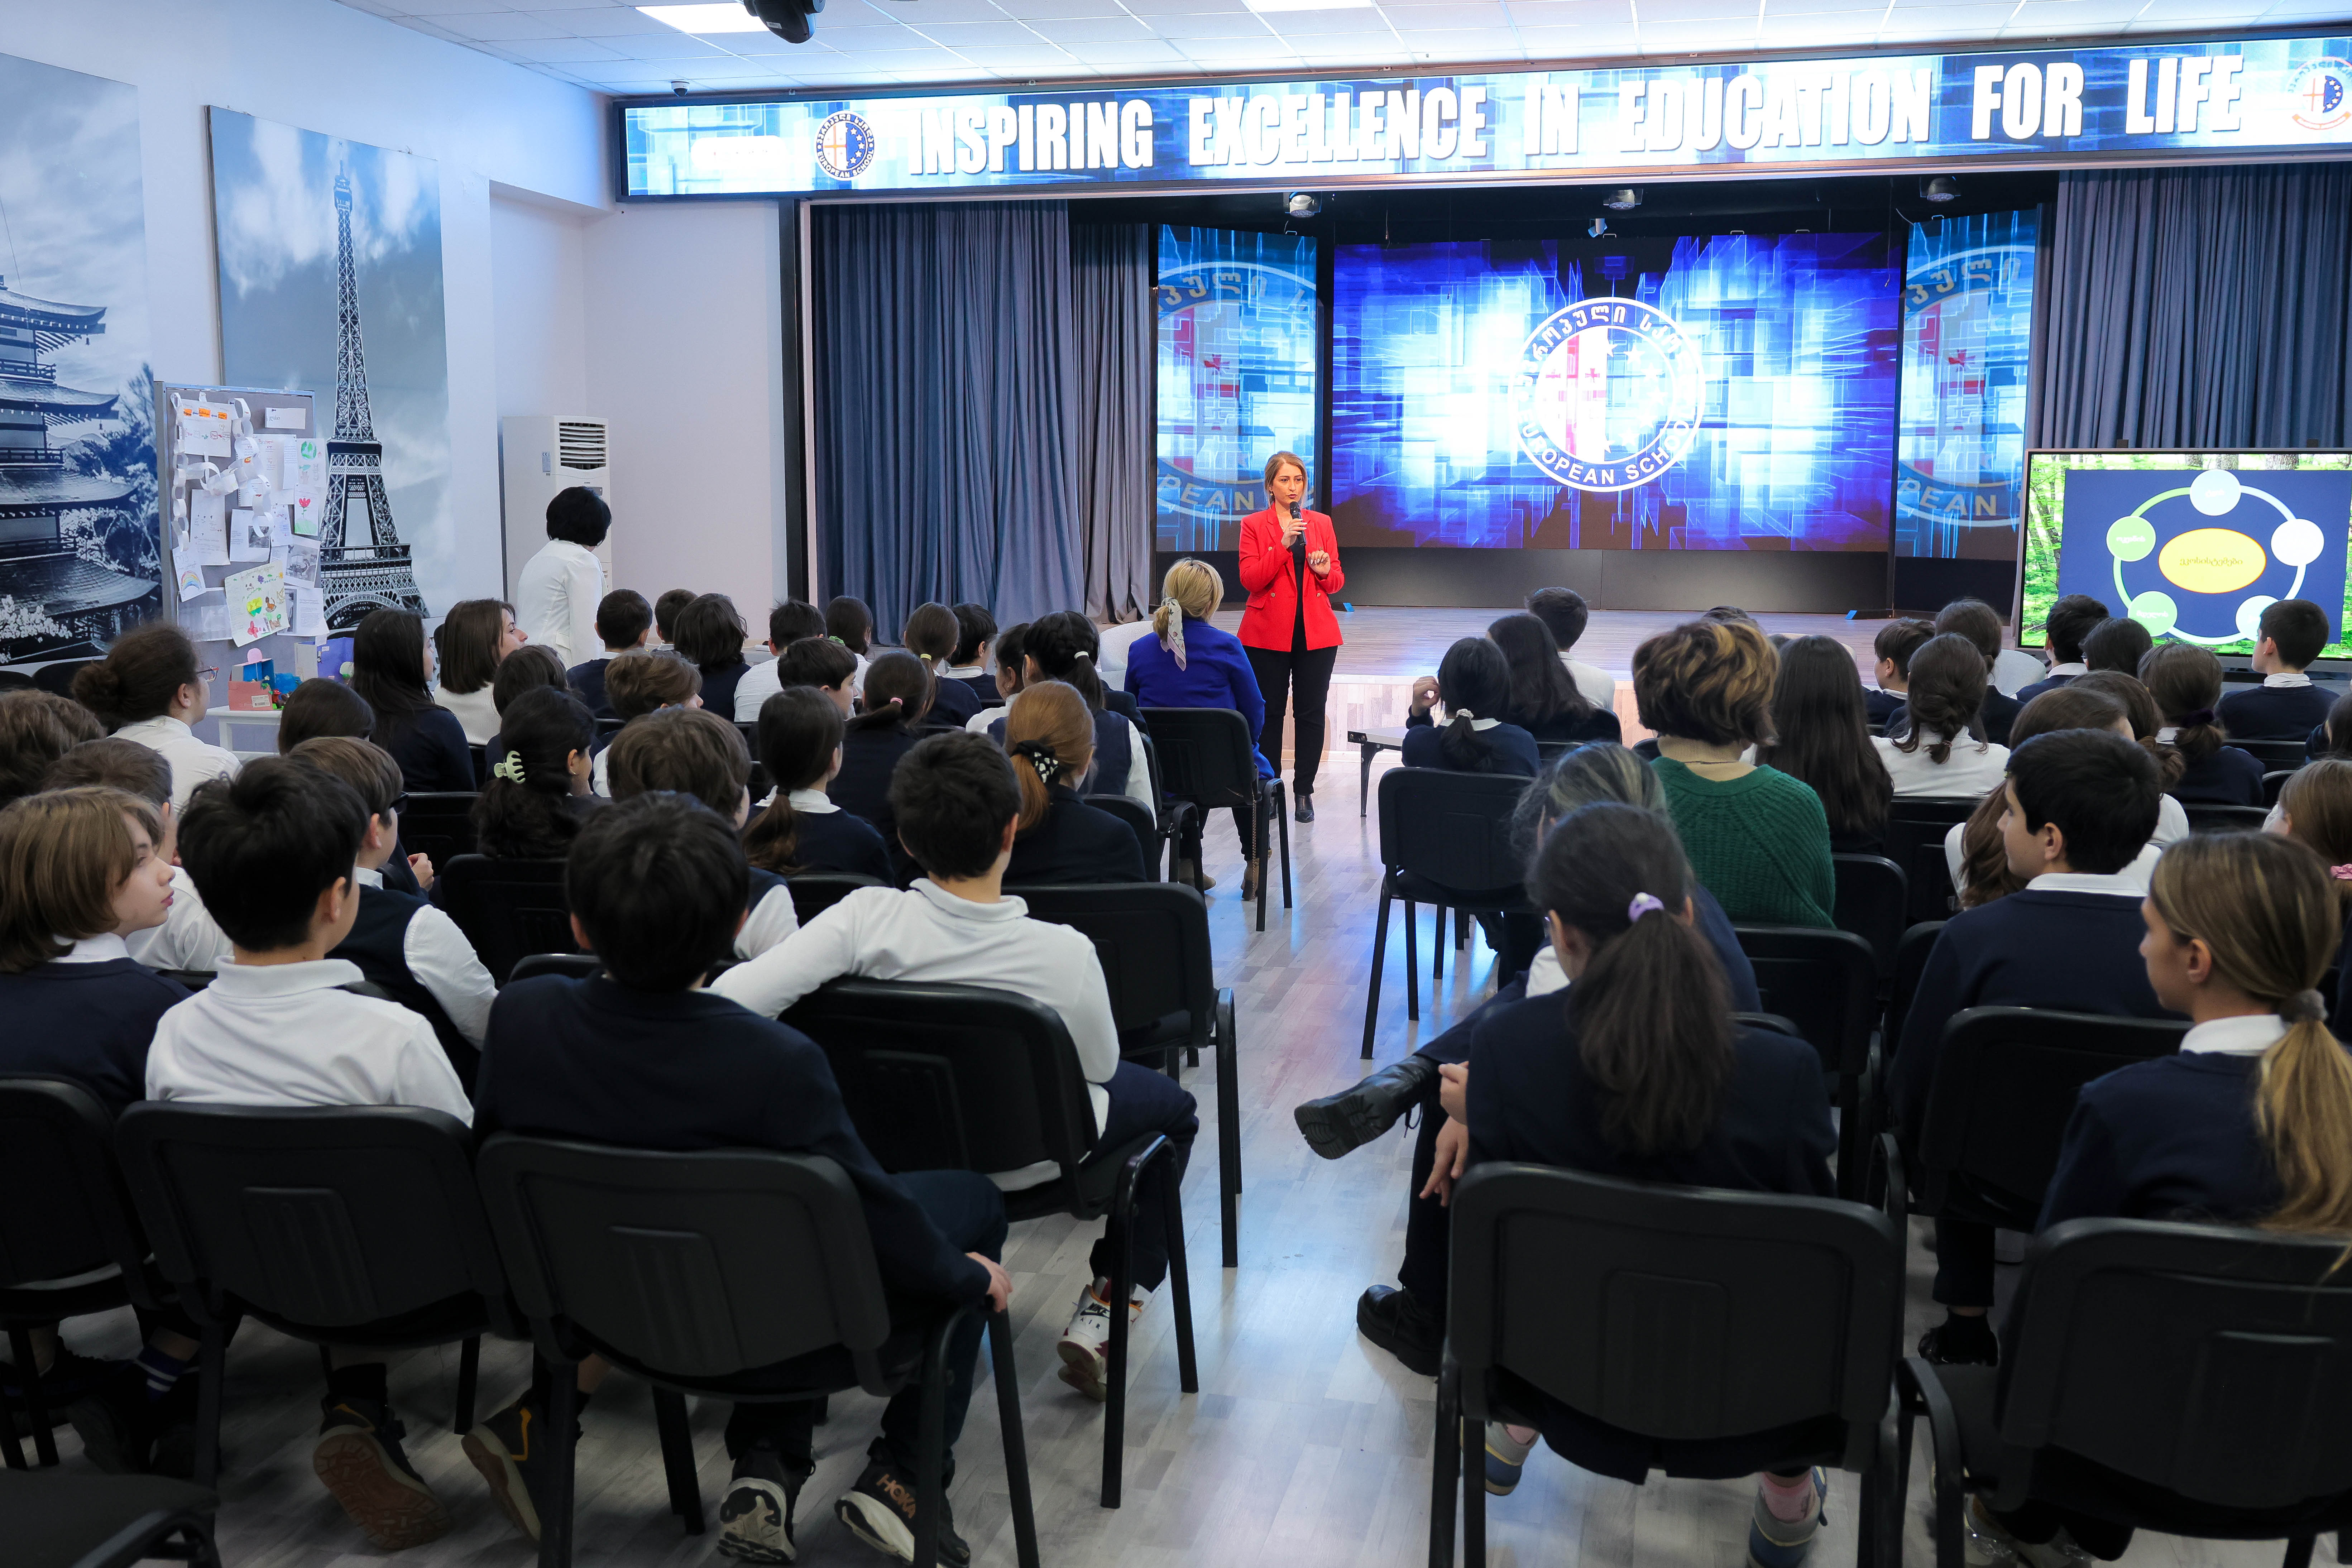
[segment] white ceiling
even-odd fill
[[[1228,74],[1286,74],[1333,68],[1539,61],[1726,51],[1842,48],[1983,40],[2011,44],[2078,37],[2301,29],[2352,16],[2352,0],[1437,0],[1260,15],[1235,0],[828,0],[805,46],[755,31],[689,37],[614,0],[341,0],[344,4],[559,79],[614,94],[666,93],[679,80],[697,92],[961,81]]]

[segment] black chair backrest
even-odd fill
[[[2276,805],[2285,783],[2294,777],[2298,770],[2290,769],[2266,772],[2263,779],[2263,801],[2266,807]]]
[[[2188,1026],[2185,1022],[2128,1018],[2024,1007],[1979,1007],[1956,1014],[1945,1026],[1928,1095],[1918,1150],[1919,1165],[1931,1176],[1961,1172],[2024,1200],[2038,1201],[2047,1188],[2079,1090],[2093,1079],[2135,1062],[2175,1053]]]
[[[1908,883],[1903,868],[1882,856],[1838,854],[1832,856],[1836,884],[1833,918],[1837,928],[1862,937],[1873,947],[1883,976],[1893,973],[1896,947],[1907,923]]]
[[[506,1282],[474,1183],[470,1131],[445,1112],[415,1107],[264,1109],[145,1101],[124,1110],[115,1141],[161,1273],[215,1316],[241,1306],[278,1327],[314,1331],[376,1323],[467,1293],[481,1297],[488,1321],[502,1333],[522,1331],[506,1306]]]
[[[1454,1194],[1448,1341],[1469,1392],[1499,1367],[1588,1416],[1645,1437],[1690,1440],[1740,1436],[1829,1417],[1842,1423],[1849,1468],[1868,1469],[1895,1364],[1904,1274],[1901,1237],[1885,1214],[1840,1200],[1616,1181],[1557,1168],[1495,1162],[1475,1166]]]
[[[805,926],[818,914],[859,888],[884,885],[876,879],[858,873],[838,872],[803,872],[787,879],[799,924]]]
[[[1260,786],[1255,754],[1255,739],[1239,711],[1227,709],[1151,709],[1142,710],[1151,732],[1166,795],[1195,803],[1202,809],[1255,805]]]
[[[1936,940],[1945,922],[1937,921],[1916,923],[1905,931],[1897,945],[1889,994],[1885,1055],[1890,1061],[1904,1035],[1910,1007]]]
[[[422,792],[410,794],[398,820],[402,843],[408,851],[430,855],[437,870],[445,869],[457,856],[475,854],[477,840],[471,812],[479,795],[473,792]]]
[[[2028,1251],[2024,1312],[2003,1343],[2005,1393],[1999,1430],[2005,1455],[2051,1447],[2211,1510],[2271,1510],[2343,1519],[2352,1485],[2352,1444],[2343,1440],[2343,1412],[2352,1401],[2352,1271],[2338,1271],[2342,1237],[2299,1237],[2252,1228],[2089,1218],[2058,1225],[2034,1237]],[[2000,1474],[2032,1473],[2005,1460]],[[2312,1506],[2335,1497],[2333,1510]]]
[[[1033,918],[1078,929],[1092,941],[1101,964],[1122,1044],[1179,1042],[1206,1049],[1217,999],[1205,900],[1195,889],[1179,884],[1153,883],[1022,887],[1017,891]]]
[[[1978,804],[1975,798],[1899,796],[1891,801],[1885,836],[1886,857],[1903,869],[1908,882],[1908,923],[1946,919],[1956,910],[1956,897],[1943,844],[1951,826],[1967,821]]]
[[[744,740],[747,750],[756,763],[760,755],[758,727],[756,721],[739,721],[735,724]]]
[[[1157,816],[1151,809],[1131,796],[1117,794],[1099,794],[1086,797],[1087,805],[1118,817],[1128,825],[1135,835],[1147,873],[1156,879],[1160,869],[1161,843]]]
[[[573,979],[592,979],[604,973],[602,963],[593,952],[574,953],[538,953],[526,955],[518,960],[508,976],[508,984],[547,975],[554,975]]]
[[[1383,773],[1378,784],[1380,856],[1391,873],[1405,873],[1445,888],[1500,897],[1499,903],[1515,905],[1524,901],[1525,858],[1512,842],[1511,816],[1529,781],[1517,776],[1399,767]]]
[[[461,856],[439,868],[446,910],[465,933],[496,984],[503,984],[521,957],[541,952],[576,952],[581,951],[572,935],[563,884],[564,862],[495,858],[471,854]]]
[[[58,1077],[0,1075],[0,1188],[8,1197],[0,1206],[0,1300],[15,1286],[68,1279],[113,1266],[121,1270],[132,1300],[152,1307],[141,1265],[148,1252],[113,1151],[113,1126],[105,1107],[81,1085]]]
[[[2231,740],[2228,743],[2250,753],[2261,761],[2265,769],[2291,772],[2301,768],[2309,760],[2305,741]]]
[[[2263,826],[2269,814],[2264,806],[2182,803],[2192,832],[2260,831]]]
[[[827,1157],[762,1151],[652,1152],[500,1134],[486,1142],[478,1159],[481,1195],[523,1315],[552,1329],[561,1352],[576,1355],[588,1344],[643,1372],[713,1380],[835,1345],[850,1347],[862,1384],[885,1392],[873,1352],[889,1335],[889,1316],[862,1206],[848,1177]]]
[[[597,716],[594,721],[597,735],[601,738],[607,738],[616,735],[627,721],[616,717],[608,717]]]
[[[486,785],[489,778],[489,761],[487,754],[487,743],[468,745],[467,749],[471,759],[478,789]]]
[[[1763,1010],[1787,1017],[1821,1056],[1824,1071],[1855,1078],[1864,1070],[1876,1009],[1878,964],[1869,942],[1849,931],[1791,927],[1738,926],[1734,932],[1754,968]]]
[[[782,1021],[806,1034],[826,1052],[849,1116],[871,1152],[886,1170],[967,1169],[989,1173],[1018,1170],[1048,1159],[1062,1164],[1067,1183],[1095,1142],[1095,1123],[1075,1046],[1058,1015],[1040,1003],[1012,993],[968,985],[844,979],[822,987],[784,1013]]]

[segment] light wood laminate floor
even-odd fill
[[[1355,1334],[1352,1303],[1366,1284],[1391,1281],[1402,1247],[1409,1144],[1402,1130],[1339,1163],[1314,1158],[1294,1131],[1290,1107],[1356,1079],[1376,879],[1376,826],[1352,811],[1353,755],[1330,758],[1334,787],[1318,822],[1290,828],[1297,907],[1250,931],[1229,820],[1211,827],[1212,915],[1219,980],[1239,1001],[1244,1179],[1239,1269],[1219,1270],[1212,1062],[1187,1078],[1203,1108],[1203,1131],[1184,1188],[1202,1391],[1181,1397],[1164,1292],[1139,1324],[1132,1374],[1126,1507],[1110,1512],[1096,1506],[1102,1409],[1060,1384],[1053,1346],[1083,1285],[1095,1227],[1052,1220],[1016,1226],[1005,1258],[1015,1283],[1016,1346],[1044,1561],[1051,1568],[1401,1568],[1423,1561],[1433,1381],[1410,1373]],[[335,1568],[381,1559],[325,1494],[310,1469],[320,1383],[315,1351],[249,1323],[231,1352],[220,1541],[235,1568]],[[1517,1493],[1490,1507],[1491,1561],[1501,1568],[1737,1568],[1743,1561],[1749,1484],[1654,1479],[1641,1489],[1577,1471],[1539,1448]],[[644,1387],[616,1374],[587,1413],[580,1454],[578,1561],[657,1568],[718,1563],[716,1509],[730,1472],[720,1440],[724,1406],[698,1403],[692,1425],[709,1532],[689,1539],[667,1512],[650,1403]],[[533,1550],[499,1514],[448,1429],[457,1362],[455,1348],[401,1358],[391,1381],[413,1460],[450,1507],[456,1528],[441,1541],[398,1555],[415,1568],[523,1568]],[[859,1470],[879,1405],[856,1394],[836,1398],[799,1512],[803,1563],[879,1563],[833,1519],[830,1505]],[[974,1398],[951,1498],[959,1525],[984,1565],[1014,1562],[992,1389]],[[1394,1060],[1468,1011],[1488,990],[1488,956],[1480,944],[1429,995],[1426,915],[1423,916],[1423,1020],[1406,1022],[1398,931],[1381,1009],[1378,1057]],[[2267,1568],[2277,1547],[2195,1542],[2143,1534],[2126,1561],[2132,1568]],[[1856,1481],[1839,1474],[1815,1563],[1852,1563]],[[485,1411],[520,1392],[528,1372],[522,1347],[490,1342],[482,1355]],[[129,1355],[136,1343],[127,1313],[70,1322],[67,1338],[85,1352]],[[1924,1432],[1906,1525],[1906,1560],[1926,1567]],[[1926,1327],[1927,1262],[1915,1246],[1908,1336]],[[58,1433],[69,1468],[84,1465],[69,1428]]]

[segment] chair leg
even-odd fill
[[[939,1558],[939,1528],[944,1506],[944,1405],[947,1376],[946,1359],[947,1342],[963,1317],[961,1311],[950,1314],[927,1339],[922,1368],[916,1511],[913,1522],[913,1552],[910,1568],[937,1568]]]
[[[16,1401],[0,1391],[0,1459],[5,1459],[5,1468],[21,1471],[28,1468],[21,1444],[16,1430]]]
[[[1420,1016],[1418,1003],[1417,971],[1417,910],[1414,902],[1407,899],[1403,908],[1403,927],[1405,944],[1405,971],[1407,978],[1409,1020],[1418,1022]]]
[[[10,1324],[8,1337],[32,1434],[37,1465],[42,1468],[57,1467],[60,1461],[55,1445],[50,1414],[39,1387],[39,1378],[27,1324]]]
[[[1964,1510],[1968,1501],[1962,1482],[1962,1453],[1956,1413],[1931,1367],[1916,1357],[1906,1359],[1898,1370],[1898,1387],[1914,1390],[1929,1420],[1931,1449],[1930,1486],[1933,1506],[1936,1568],[1964,1568]]]
[[[1283,907],[1287,910],[1293,907],[1290,857],[1287,830],[1290,815],[1286,802],[1286,793],[1281,793],[1281,787],[1277,783],[1278,796],[1276,814],[1281,866]]]
[[[1361,1056],[1364,1060],[1371,1059],[1390,916],[1391,897],[1384,879],[1379,900],[1365,1013]]]
[[[1199,1393],[1186,1246],[1178,1179],[1171,1148],[1164,1143],[1158,1158],[1165,1175],[1162,1184],[1163,1222],[1168,1242],[1169,1268],[1180,1371],[1180,1390],[1187,1394]]]
[[[672,1511],[683,1521],[686,1533],[698,1536],[704,1532],[704,1511],[692,1452],[688,1414],[683,1394],[673,1390],[655,1389],[653,1398]]]
[[[1463,1500],[1463,1555],[1465,1568],[1486,1568],[1485,1466],[1484,1424],[1474,1419],[1459,1422],[1459,1441],[1462,1458],[1461,1488]]]
[[[1265,928],[1267,903],[1267,889],[1263,859],[1265,854],[1272,786],[1261,785],[1255,798],[1252,847],[1253,855],[1259,859],[1259,886],[1257,891],[1256,931],[1263,932]],[[1279,821],[1280,812],[1277,805],[1274,812],[1275,818]]]
[[[999,1406],[1010,1508],[1015,1531],[1018,1568],[1039,1568],[1039,1554],[1013,1345],[1013,1331],[1008,1313],[998,1310],[990,1317],[987,1331]]]
[[[1360,743],[1360,819],[1368,815],[1370,774],[1377,748],[1368,743]]]
[[[1234,1008],[1230,989],[1221,992],[1216,1013],[1217,1112],[1219,1142],[1223,1268],[1237,1268],[1237,1200],[1242,1191],[1242,1163],[1240,1140]]]
[[[211,1490],[218,1484],[222,1395],[225,1379],[226,1332],[223,1326],[213,1321],[203,1326],[200,1341],[195,1446],[192,1476],[195,1484]]]
[[[551,1508],[541,1510],[539,1560],[541,1568],[572,1568],[575,1478],[578,1363],[562,1359],[549,1363],[551,1389],[547,1436],[550,1444],[556,1490]]]
[[[1471,934],[1475,922],[1471,911],[1458,909],[1455,912],[1455,925],[1456,929],[1455,944],[1457,952],[1468,952]]]
[[[1433,942],[1433,959],[1432,976],[1433,982],[1442,981],[1444,976],[1448,918],[1448,908],[1441,904],[1433,907],[1434,921]],[[1433,1000],[1437,988],[1433,984]]]
[[[1429,1568],[1453,1568],[1455,1520],[1455,1491],[1462,1456],[1456,1436],[1460,1426],[1459,1368],[1449,1357],[1442,1365],[1438,1382],[1433,1440],[1430,1510]]]
[[[478,1392],[480,1336],[468,1336],[462,1343],[455,1405],[454,1430],[461,1436],[471,1430],[475,1423]]]
[[[1132,1234],[1135,1213],[1133,1188],[1142,1154],[1129,1161],[1118,1178],[1106,1234],[1113,1238],[1115,1263],[1108,1306],[1109,1337],[1100,1506],[1108,1510],[1120,1507],[1129,1302],[1133,1288]]]
[[[2309,1568],[2316,1538],[2310,1535],[2289,1538],[2286,1543],[2282,1568]]]

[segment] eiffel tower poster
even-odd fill
[[[330,631],[346,632],[374,609],[389,607],[429,614],[458,597],[449,492],[446,359],[436,166],[432,161],[214,109],[211,113],[216,228],[220,260],[225,378],[234,384],[314,389],[322,416],[333,387],[326,491],[320,499],[320,586]]]

